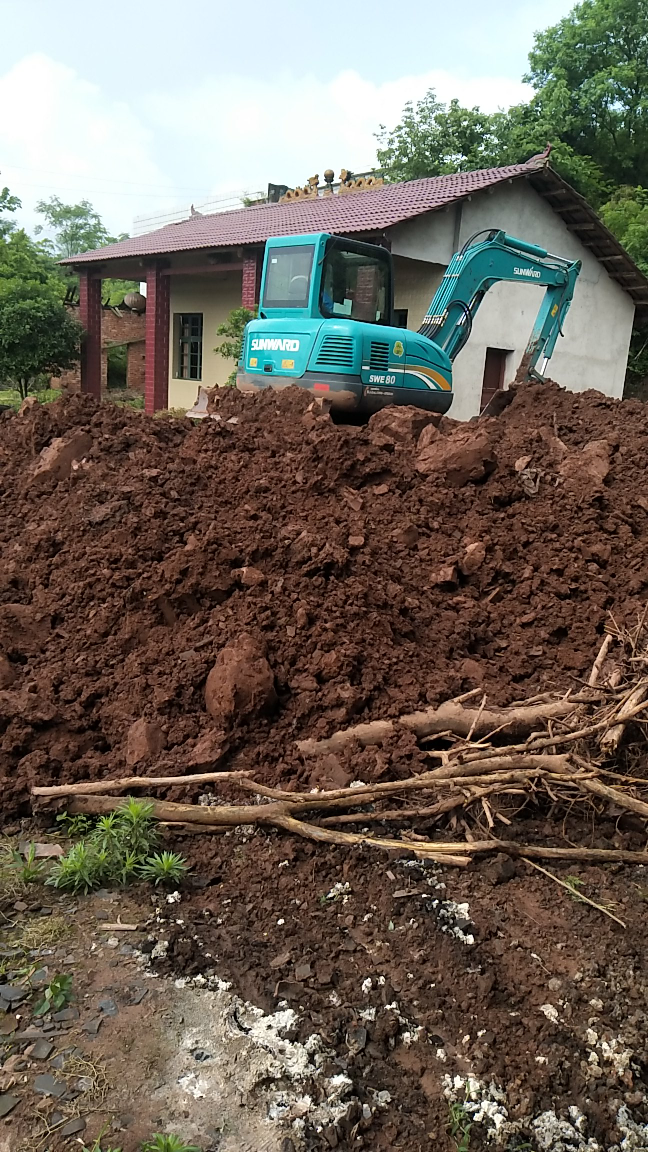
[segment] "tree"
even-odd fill
[[[615,235],[643,273],[648,277],[648,191],[642,187],[635,188],[623,186],[616,190],[611,198],[599,210],[601,217],[606,225]]]
[[[128,238],[126,233],[114,238],[110,236],[99,215],[88,200],[83,199],[77,204],[65,204],[56,195],[45,201],[40,199],[35,210],[44,216],[48,227],[54,232],[53,248],[59,257],[68,258],[77,254],[95,249]],[[38,225],[35,229],[35,235],[42,235],[45,225]]]
[[[23,399],[43,376],[60,375],[61,371],[74,365],[79,359],[81,328],[68,314],[63,305],[64,284],[51,253],[41,244],[35,242],[22,230],[0,216],[0,383],[16,387]],[[5,189],[0,194],[0,211],[14,211],[21,203]]]
[[[4,383],[14,384],[23,400],[42,376],[59,376],[62,370],[72,367],[78,362],[81,328],[67,313],[61,302],[47,290],[34,291],[29,285],[21,286],[12,281],[0,282],[0,378]]]
[[[499,152],[499,114],[485,114],[475,107],[466,109],[454,98],[448,106],[437,100],[434,90],[430,89],[422,99],[415,103],[410,101],[405,105],[401,122],[389,131],[383,125],[377,136],[379,143],[377,154],[379,163],[389,180],[398,181],[489,167],[497,163]]]
[[[610,183],[648,186],[648,6],[645,0],[583,0],[561,21],[536,35],[534,46],[529,56],[530,70],[526,78],[537,91],[533,103],[547,123],[556,127],[557,136],[579,156],[591,158]]]
[[[232,359],[237,366],[241,357],[245,325],[257,316],[257,309],[251,310],[244,307],[234,308],[230,313],[226,321],[217,327],[217,334],[228,338],[213,349],[225,359]],[[236,366],[228,378],[227,384],[235,385],[236,380]]]

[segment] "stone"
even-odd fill
[[[103,1020],[103,1017],[99,1017],[95,1019],[87,1021],[83,1024],[82,1029],[85,1033],[91,1036],[96,1037]]]
[[[56,438],[41,451],[39,458],[33,469],[30,482],[30,486],[39,486],[51,480],[58,482],[68,479],[73,471],[75,463],[80,462],[90,451],[93,445],[92,437],[87,433],[80,430],[75,430],[62,437]]]
[[[106,998],[98,1002],[98,1007],[105,1017],[106,1016],[112,1017],[117,1015],[119,1010],[115,1000],[111,998]]]
[[[6,1036],[12,1034],[16,1029],[18,1025],[18,1021],[17,1017],[9,1014],[6,1014],[0,1018],[0,1036]]]
[[[275,956],[270,962],[270,968],[275,970],[285,966],[291,961],[291,953],[288,951]]]
[[[74,1007],[68,1007],[58,1011],[53,1014],[52,1019],[57,1023],[61,1022],[74,1021],[79,1019],[79,1010]]]
[[[0,1118],[7,1116],[20,1102],[20,1098],[7,1093],[0,1095]]]
[[[28,905],[22,900],[19,900],[14,903],[14,910],[19,912],[23,912],[28,909]]]
[[[214,666],[209,674],[205,688],[205,701],[207,710],[215,721],[222,724],[229,724],[267,712],[275,705],[277,699],[274,686],[274,677],[261,644],[248,633],[242,633],[221,650]]]
[[[84,1131],[86,1127],[86,1120],[80,1117],[71,1120],[60,1129],[60,1135],[63,1137],[68,1137]]]
[[[139,988],[138,989],[134,989],[131,993],[129,1001],[129,1005],[139,1005],[143,1000],[148,993],[148,988]]]
[[[4,655],[0,653],[0,689],[5,689],[10,687],[16,680],[16,673],[13,666],[8,659]]]
[[[303,962],[295,966],[294,974],[297,981],[304,981],[309,979],[313,973],[309,962]]]
[[[350,535],[348,539],[348,546],[353,549],[360,548],[364,545],[365,539],[363,535]]]
[[[128,731],[126,738],[126,761],[129,766],[133,766],[144,761],[157,757],[166,746],[166,736],[158,725],[140,718],[132,724]]]
[[[189,756],[187,763],[192,766],[201,767],[207,767],[218,763],[228,751],[229,746],[224,732],[217,730],[211,730],[201,736]]]
[[[25,999],[30,993],[30,989],[24,985],[16,984],[6,985],[0,985],[0,997],[4,1000],[10,1003],[17,1003]]]
[[[34,1089],[38,1094],[59,1098],[66,1094],[67,1086],[64,1082],[57,1081],[55,1077],[50,1074],[42,1074],[37,1076],[34,1081]]]
[[[486,548],[482,541],[478,541],[467,546],[464,555],[459,563],[459,567],[464,576],[470,576],[480,568],[486,557]]]
[[[494,448],[495,432],[487,426],[478,426],[469,424],[453,428],[450,436],[439,436],[426,446],[417,452],[416,469],[425,475],[441,474],[449,486],[459,488],[469,483],[479,483],[486,479],[497,468],[497,458]]]
[[[568,450],[559,467],[559,472],[564,480],[566,489],[582,490],[584,486],[597,491],[601,489],[610,469],[611,446],[607,440],[602,439],[590,442],[581,449],[577,450]]]
[[[413,406],[405,405],[399,405],[383,408],[370,417],[368,424],[369,438],[372,442],[380,446],[390,444],[413,445],[427,426],[437,424],[441,418],[439,414],[428,412]]]
[[[456,586],[458,579],[458,571],[456,563],[447,563],[434,570],[430,576],[430,585],[442,587],[444,586],[451,587]]]
[[[30,1058],[36,1060],[47,1060],[54,1049],[54,1043],[43,1038],[38,1040],[27,1049],[25,1054]]]
[[[239,583],[245,587],[256,587],[266,582],[266,576],[262,571],[253,567],[241,567],[232,570],[232,575]]]

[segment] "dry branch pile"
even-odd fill
[[[426,753],[435,767],[402,780],[305,793],[267,787],[242,772],[214,772],[178,777],[130,778],[33,788],[31,793],[45,804],[66,796],[72,813],[105,814],[116,807],[124,790],[224,782],[255,795],[255,803],[200,805],[153,799],[155,816],[169,825],[193,832],[222,831],[244,825],[267,825],[319,842],[349,845],[363,844],[392,851],[409,850],[419,857],[464,867],[475,854],[501,850],[533,860],[537,858],[645,863],[648,854],[618,849],[569,848],[521,843],[512,836],[515,815],[544,801],[555,814],[579,803],[593,807],[604,805],[648,819],[648,780],[630,771],[621,772],[620,747],[625,743],[623,762],[630,766],[643,743],[648,714],[646,613],[633,632],[623,632],[612,622],[597,655],[586,688],[557,700],[545,695],[501,709],[488,708],[485,694],[477,704],[474,691],[426,711],[348,728],[323,741],[300,741],[299,753],[310,758],[353,747],[379,745],[399,730],[411,732],[429,747]],[[452,839],[431,839],[422,832],[443,819]],[[400,837],[375,836],[371,830],[378,824],[401,824]],[[361,826],[357,832],[341,831],[341,825]],[[505,840],[497,835],[497,828],[509,830]],[[618,758],[609,765],[610,751]]]

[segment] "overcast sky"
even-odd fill
[[[465,0],[459,5],[443,0],[371,0],[191,0],[137,0],[129,4],[100,4],[77,0],[0,0],[0,186],[6,183],[25,205],[20,221],[31,228],[35,201],[55,194],[68,202],[90,199],[112,232],[131,231],[134,215],[159,213],[234,190],[262,190],[269,182],[296,184],[329,167],[363,171],[375,164],[375,133],[381,123],[397,124],[405,100],[419,98],[432,86],[444,101],[454,97],[492,112],[528,95],[521,82],[534,32],[561,18],[573,5],[565,0],[530,0],[512,6],[511,0]]]

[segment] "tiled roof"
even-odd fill
[[[540,170],[547,162],[547,155],[539,155],[522,164],[447,175],[382,186],[367,191],[278,204],[266,204],[209,215],[195,215],[186,220],[149,233],[70,258],[62,263],[80,264],[129,257],[150,256],[189,250],[258,244],[273,236],[324,231],[341,234],[374,233],[424,213],[435,210],[509,179],[530,175]]]

